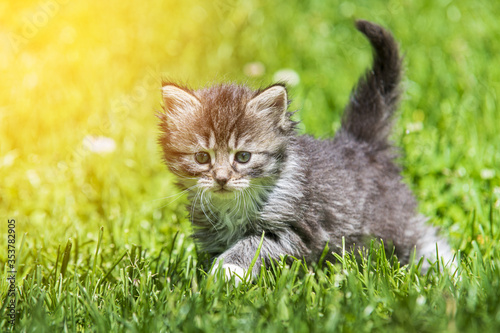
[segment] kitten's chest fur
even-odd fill
[[[197,239],[200,245],[205,252],[215,254],[220,253],[242,238],[247,234],[262,231],[262,220],[261,215],[267,201],[268,194],[263,191],[253,190],[249,190],[232,198],[223,200],[213,197],[197,198],[197,195],[190,195],[191,207],[189,207],[190,211],[190,217],[195,229],[194,237]]]

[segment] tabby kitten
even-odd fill
[[[194,237],[201,250],[209,254],[216,260],[215,267],[221,264],[227,276],[234,273],[240,277],[248,270],[257,250],[263,231],[265,234],[259,258],[251,273],[258,274],[261,264],[285,254],[310,261],[318,260],[327,244],[332,252],[342,251],[342,236],[348,248],[366,245],[374,238],[392,246],[402,264],[408,263],[414,249],[417,257],[435,258],[436,246],[447,261],[453,257],[448,243],[438,236],[436,228],[425,224],[426,218],[418,214],[416,200],[401,179],[400,169],[394,162],[395,152],[388,140],[393,117],[400,94],[401,60],[396,42],[388,31],[368,21],[357,21],[356,26],[369,40],[374,50],[374,66],[359,82],[344,113],[341,128],[332,140],[317,140],[305,135],[299,136],[287,108],[289,102],[285,85],[277,84],[256,91],[241,85],[223,84],[194,91],[172,83],[163,84],[164,112],[159,113],[161,133],[159,140],[167,166],[178,178],[178,185],[190,194],[190,218],[194,227]],[[426,260],[423,269],[428,269]]]

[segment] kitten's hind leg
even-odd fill
[[[438,259],[448,267],[452,273],[457,264],[453,261],[454,255],[450,246],[447,241],[438,235],[438,229],[429,225],[422,225],[422,232],[416,244],[416,260],[418,261],[422,257],[424,257],[423,264],[420,271],[425,274],[431,266],[431,263],[435,262]]]

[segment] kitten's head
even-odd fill
[[[244,86],[227,84],[198,90],[192,90],[172,84],[164,84],[162,89],[164,105],[163,110],[159,115],[161,133],[159,141],[163,151],[166,164],[173,173],[178,176],[180,187],[207,191],[220,198],[229,198],[234,194],[253,186],[257,187],[272,183],[280,173],[281,166],[287,155],[287,145],[295,133],[295,123],[290,119],[291,113],[287,111],[288,102],[286,88],[282,85],[273,85],[263,90],[254,91]]]

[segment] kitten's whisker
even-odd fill
[[[211,201],[211,195],[207,196],[206,195],[207,203],[208,207],[207,207],[212,215],[212,216],[216,217],[218,215],[214,213],[214,211],[209,207],[211,206],[216,210],[217,210],[216,208]],[[206,189],[203,193],[207,192],[207,191]]]
[[[192,220],[194,217],[194,213],[197,199],[200,199],[200,207],[203,213],[209,222],[213,227],[216,232],[217,233],[218,233],[218,229],[217,229],[216,225],[210,217],[209,217],[204,209],[203,200],[203,196],[206,191],[206,189],[199,189],[196,194],[194,201],[193,199],[192,214]]]
[[[191,217],[190,215],[191,221],[192,222],[193,222],[195,218],[195,211],[196,203],[201,191],[201,189],[198,189],[193,200],[192,199],[191,213]]]
[[[185,179],[192,179],[197,180],[197,178],[195,177],[189,177],[182,175],[181,175],[175,171],[170,170],[173,174],[180,178]]]
[[[255,187],[261,187],[272,188],[275,186],[271,185],[259,184],[257,183],[249,182],[249,185]]]
[[[253,193],[249,193],[250,198],[255,207],[254,207],[256,211],[259,205],[260,204],[256,201],[255,196],[256,196],[259,194],[252,190],[254,190],[254,188],[249,187],[248,190],[248,192],[253,191]],[[260,194],[259,197],[259,202],[260,200]]]
[[[269,185],[254,184],[250,183],[249,186],[249,187],[253,188],[266,189],[271,189],[275,188],[275,186]]]
[[[216,225],[207,213],[206,214],[205,208],[203,203],[204,199],[204,194],[205,194],[207,190],[205,188],[201,193],[200,202],[200,206],[205,216],[209,222],[214,228],[216,231],[216,232],[218,231]],[[210,207],[208,207],[208,208],[210,212]],[[213,215],[213,212],[212,213]]]
[[[239,202],[241,194],[241,191],[238,191],[236,194],[234,199],[232,200],[233,202],[236,201],[236,203],[233,208],[229,213],[230,216],[233,216],[233,213],[237,211],[239,211]]]
[[[185,193],[186,192],[184,191],[182,192],[176,195],[178,196],[172,200],[171,200],[165,204],[160,207],[161,208],[163,208],[169,205],[180,198]],[[167,198],[162,198],[160,199],[152,200],[155,201],[165,199]]]
[[[160,208],[164,208],[166,207],[181,197],[182,195],[181,196],[182,192],[178,197],[168,202],[160,207]]]
[[[178,193],[168,196],[161,198],[149,200],[148,202],[153,202],[166,199],[173,197],[177,197],[177,198],[176,198],[170,202],[167,203],[167,205],[176,200],[182,195],[185,193],[198,186],[198,184],[196,184]]]

